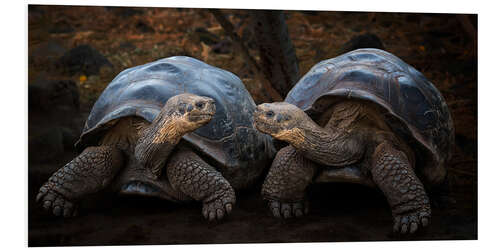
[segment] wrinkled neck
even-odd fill
[[[355,134],[351,135],[335,128],[324,129],[310,119],[304,119],[296,128],[292,129],[289,142],[300,152],[307,158],[324,165],[333,166],[343,166],[354,163],[362,157],[363,153],[363,148],[361,144],[361,141]]]
[[[135,150],[135,155],[139,163],[144,165],[148,169],[150,170],[154,177],[158,177],[161,173],[163,167],[170,154],[182,137],[184,133],[180,129],[176,121],[176,117],[172,116],[165,116],[156,118],[150,126],[143,129],[140,134]]]

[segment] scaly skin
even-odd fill
[[[265,199],[269,200],[269,205],[274,217],[288,218],[294,216],[299,217],[307,213],[308,210],[305,198],[305,192],[308,185],[312,183],[312,180],[317,168],[316,164],[306,158],[301,154],[292,146],[287,146],[278,152],[273,162],[269,172],[263,184],[262,190],[262,194]]]
[[[210,221],[222,219],[226,215],[230,214],[235,203],[235,193],[229,182],[214,168],[203,161],[200,157],[190,150],[185,148],[182,148],[171,157],[167,167],[167,176],[173,188],[187,195],[195,200],[203,202],[202,215]]]
[[[371,170],[374,181],[386,196],[391,207],[394,220],[394,231],[404,234],[407,233],[414,233],[420,227],[424,227],[428,225],[431,214],[431,210],[429,200],[422,184],[417,177],[411,167],[405,154],[395,149],[389,143],[385,142],[376,147],[373,157],[373,166]]]
[[[123,156],[121,151],[114,147],[108,146],[101,146],[99,147],[89,147],[83,151],[80,155],[54,173],[45,184],[41,187],[36,200],[42,202],[44,209],[51,210],[54,215],[67,217],[76,215],[76,203],[81,197],[101,190],[108,186],[123,164]]]

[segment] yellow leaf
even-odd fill
[[[87,81],[87,77],[85,75],[81,75],[79,78],[80,83],[83,83]]]

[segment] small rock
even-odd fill
[[[70,50],[63,55],[57,62],[57,67],[64,73],[71,75],[78,73],[82,73],[86,75],[94,75],[98,74],[101,67],[106,65],[112,67],[112,64],[98,51],[92,47],[88,45],[80,45]]]

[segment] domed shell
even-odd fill
[[[313,119],[317,120],[320,114],[326,112],[331,105],[345,99],[359,99],[375,103],[387,111],[383,116],[394,131],[414,145],[417,152],[417,171],[424,175],[426,183],[436,184],[443,180],[446,174],[444,163],[451,157],[454,141],[454,129],[452,119],[445,100],[433,84],[414,68],[388,52],[376,49],[359,49],[316,64],[294,87],[288,94],[285,101],[294,104],[310,115]]]
[[[232,172],[238,169],[249,167],[251,162],[258,162],[267,157],[270,150],[271,138],[257,131],[253,126],[253,115],[256,105],[239,78],[230,72],[215,67],[193,58],[182,56],[177,56],[164,59],[127,69],[120,73],[107,87],[95,103],[87,120],[80,138],[76,145],[81,150],[88,146],[95,145],[102,133],[113,124],[116,119],[127,116],[140,116],[151,123],[169,98],[182,93],[190,93],[213,98],[216,103],[216,113],[211,121],[206,125],[184,136],[183,139],[189,142],[202,152],[214,159]]]

